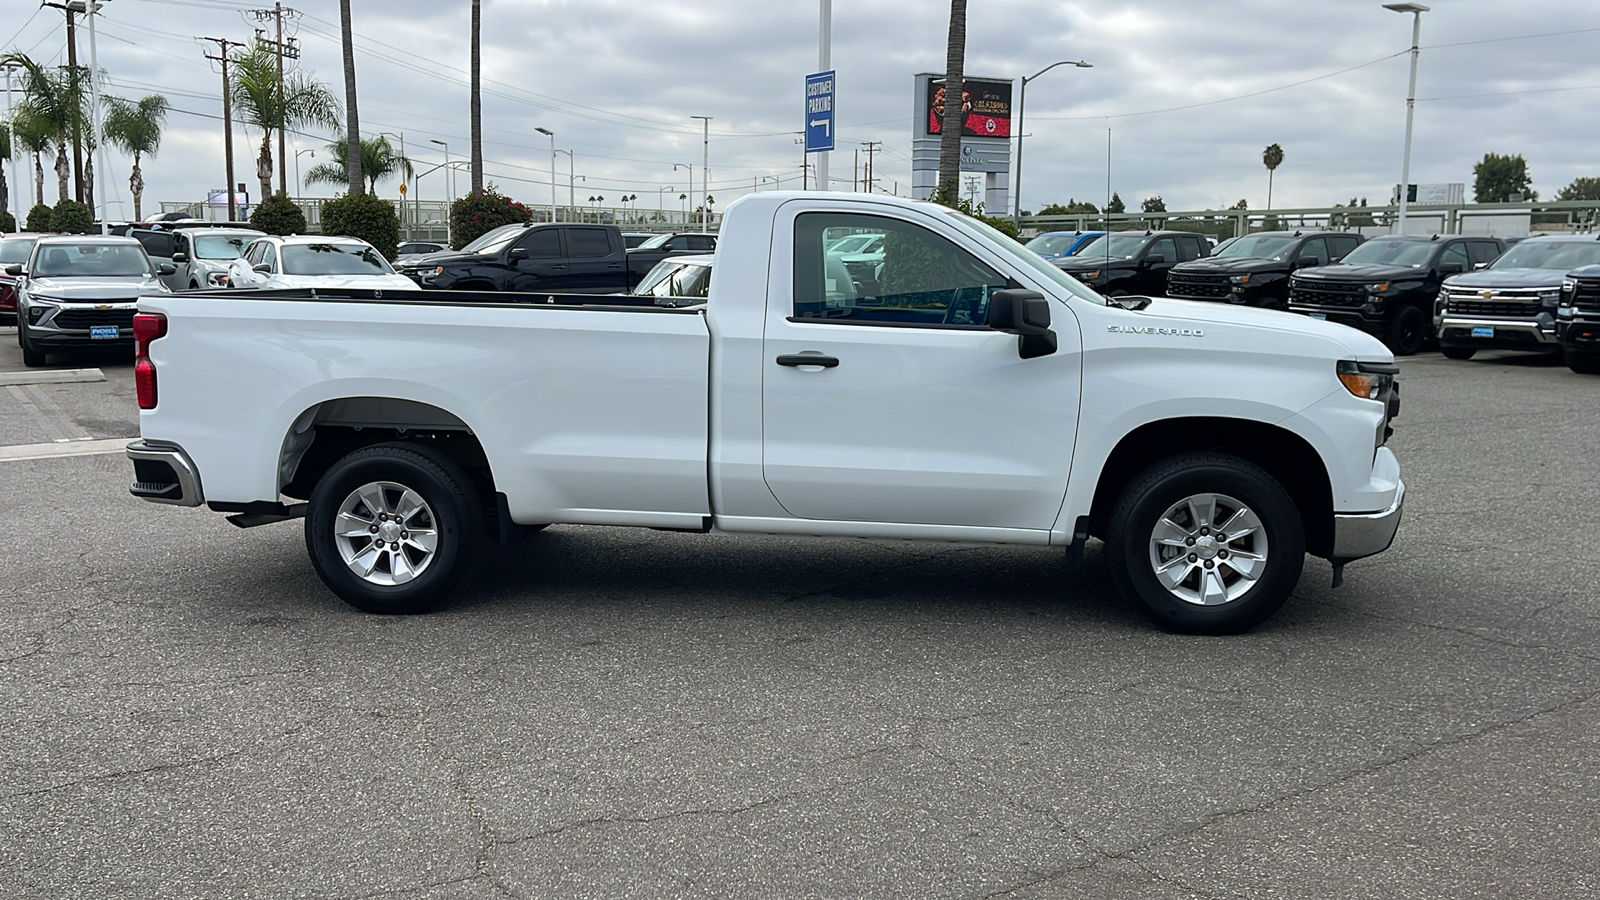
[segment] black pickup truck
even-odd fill
[[[1484,267],[1505,251],[1504,242],[1497,238],[1442,235],[1395,235],[1370,239],[1348,254],[1339,264],[1301,269],[1290,276],[1289,310],[1358,328],[1380,338],[1397,356],[1419,353],[1432,335],[1432,309],[1444,278]]]
[[[1600,265],[1589,265],[1572,270],[1564,278],[1557,313],[1557,335],[1568,366],[1572,371],[1583,374],[1600,374]]]
[[[1073,255],[1053,258],[1049,261],[1090,288],[1108,297],[1132,295],[1161,296],[1165,291],[1168,273],[1176,264],[1205,257],[1209,251],[1208,243],[1198,234],[1174,231],[1114,232],[1095,238]]]
[[[409,260],[398,269],[424,288],[440,290],[550,292],[582,294],[627,293],[662,259],[682,253],[705,252],[686,249],[627,250],[620,230],[615,225],[563,224],[513,224],[494,229],[457,251],[440,252]]]
[[[1361,243],[1362,237],[1355,233],[1312,231],[1270,231],[1246,235],[1232,241],[1208,258],[1178,264],[1169,273],[1165,294],[1173,298],[1217,301],[1280,310],[1287,308],[1290,275],[1294,270],[1338,262]]]

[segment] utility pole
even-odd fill
[[[104,156],[97,75],[98,71],[96,43],[95,19],[98,5],[97,0],[87,0],[86,10],[88,19],[90,39],[90,57],[91,119],[94,142],[90,154],[99,153],[101,165],[99,169],[103,177],[108,177]],[[103,202],[96,202],[93,211],[100,224],[100,234],[108,234],[108,224],[102,212]],[[102,190],[97,196],[103,201],[107,191]]]
[[[22,205],[18,197],[17,158],[20,154],[15,143],[14,132],[10,137],[13,142],[10,163],[10,177],[7,185],[11,193],[11,205],[16,226],[15,231],[23,230],[24,216],[22,212]],[[20,64],[14,63],[0,64],[0,69],[4,69],[6,82],[6,121],[9,128],[14,122],[12,98],[12,69]],[[32,187],[33,175],[29,170],[30,189]]]
[[[880,140],[863,142],[867,158],[864,183],[866,192],[872,193],[875,179],[874,172],[874,154],[882,144]]]
[[[256,40],[273,48],[277,57],[278,96],[281,106],[285,95],[284,59],[298,60],[300,56],[299,42],[291,36],[286,43],[283,34],[283,21],[286,14],[292,18],[300,14],[297,10],[284,8],[280,2],[275,2],[273,8],[251,10],[251,15],[258,21],[264,22],[270,18],[275,21],[275,40],[266,40],[263,29],[256,29]],[[285,147],[285,128],[278,128],[278,163],[280,188],[287,193]]]
[[[228,221],[237,221],[237,200],[234,181],[233,148],[231,126],[231,105],[229,89],[229,48],[245,47],[242,42],[232,41],[225,38],[209,37],[201,37],[196,40],[215,42],[219,48],[218,56],[205,55],[207,59],[221,62],[223,113],[225,141],[226,189],[228,201]]]
[[[706,200],[708,195],[709,179],[709,123],[713,117],[707,116],[689,116],[693,118],[701,119],[703,123],[703,143],[701,220],[702,231],[708,231],[709,209]]]
[[[78,97],[78,71],[76,40],[76,22],[77,8],[70,2],[45,2],[41,4],[63,10],[66,17],[66,31],[68,66],[69,90],[72,97]],[[83,186],[84,176],[81,140],[81,124],[77,116],[73,118],[72,137],[74,185],[74,199],[79,202],[83,202],[84,198]]]
[[[818,72],[827,72],[831,70],[831,46],[832,0],[819,0],[819,24],[818,45],[819,57]],[[823,191],[830,191],[829,164],[829,153],[825,151],[815,154],[818,188]]]

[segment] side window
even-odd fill
[[[243,256],[246,262],[252,267],[259,263],[265,242],[255,242],[248,246]]]
[[[173,236],[169,233],[149,231],[137,231],[132,234],[138,241],[148,255],[152,257],[170,258],[174,248]]]
[[[713,251],[715,248],[715,238],[708,235],[692,235],[687,237],[687,245],[689,250],[704,251]]]
[[[681,251],[689,249],[688,237],[681,235],[670,238],[667,242],[664,248],[669,251]]]
[[[572,228],[567,230],[568,256],[575,258],[594,258],[610,256],[612,252],[609,237],[609,233],[606,229],[592,228]]]
[[[1007,286],[1008,279],[954,243],[922,227],[891,218],[858,214],[804,213],[795,220],[793,315],[799,318],[829,318],[851,323],[980,327],[986,322],[990,294]],[[848,266],[840,254],[827,251],[830,241],[864,230],[883,234],[883,260],[853,258]]]
[[[1198,237],[1190,236],[1179,236],[1177,240],[1180,262],[1193,260],[1201,257],[1200,241]]]
[[[525,250],[528,258],[539,259],[561,258],[560,231],[553,228],[532,228],[515,245],[517,249]]]
[[[273,273],[278,273],[278,255],[275,246],[269,243],[263,242],[262,246],[261,263],[270,266]]]
[[[1340,260],[1359,245],[1359,241],[1354,236],[1340,235],[1326,237],[1330,250],[1331,262]]]
[[[1450,244],[1445,248],[1440,258],[1440,264],[1453,262],[1459,264],[1463,272],[1468,271],[1472,268],[1467,249],[1467,243],[1458,241]]]
[[[1176,256],[1177,252],[1175,240],[1171,237],[1163,237],[1156,240],[1150,245],[1145,255],[1145,262],[1155,264],[1158,257],[1162,264],[1169,265],[1174,264],[1177,260]]]
[[[1468,241],[1469,255],[1473,266],[1486,265],[1499,256],[1502,251],[1498,245],[1492,241]]]
[[[1329,263],[1327,244],[1326,239],[1318,237],[1307,240],[1301,247],[1294,261],[1297,266],[1300,259],[1311,258],[1315,260],[1314,265],[1323,266]]]

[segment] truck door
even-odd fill
[[[610,229],[593,227],[569,227],[564,229],[567,245],[568,286],[565,290],[586,293],[621,292],[628,289],[624,251],[621,244],[612,245],[614,232]]]
[[[1024,361],[1018,354],[1018,338],[986,327],[989,296],[1010,281],[996,255],[932,214],[911,211],[848,213],[806,209],[805,200],[785,205],[776,223],[763,346],[763,471],[766,484],[784,509],[798,519],[1049,530],[1063,501],[1073,447],[1080,387],[1080,335],[1069,307],[1052,303],[1060,349],[1054,354]],[[884,234],[884,263],[870,293],[858,296],[825,251],[828,240],[865,230]],[[797,364],[814,356],[820,365]]]
[[[1179,261],[1177,245],[1173,237],[1160,237],[1148,246],[1138,272],[1138,283],[1131,293],[1138,295],[1153,296],[1160,296],[1164,294],[1168,274],[1174,265]]]
[[[512,272],[506,289],[521,291],[567,291],[567,261],[563,254],[559,228],[530,228],[507,252],[507,261]]]

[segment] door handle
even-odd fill
[[[563,271],[567,269],[567,266],[559,264],[554,264],[549,267],[552,271]]]
[[[622,263],[610,263],[606,266],[610,269],[619,269],[623,268]]]
[[[776,358],[777,365],[790,367],[813,366],[827,368],[837,367],[841,362],[835,357],[813,354],[794,354],[792,355],[781,355]]]

